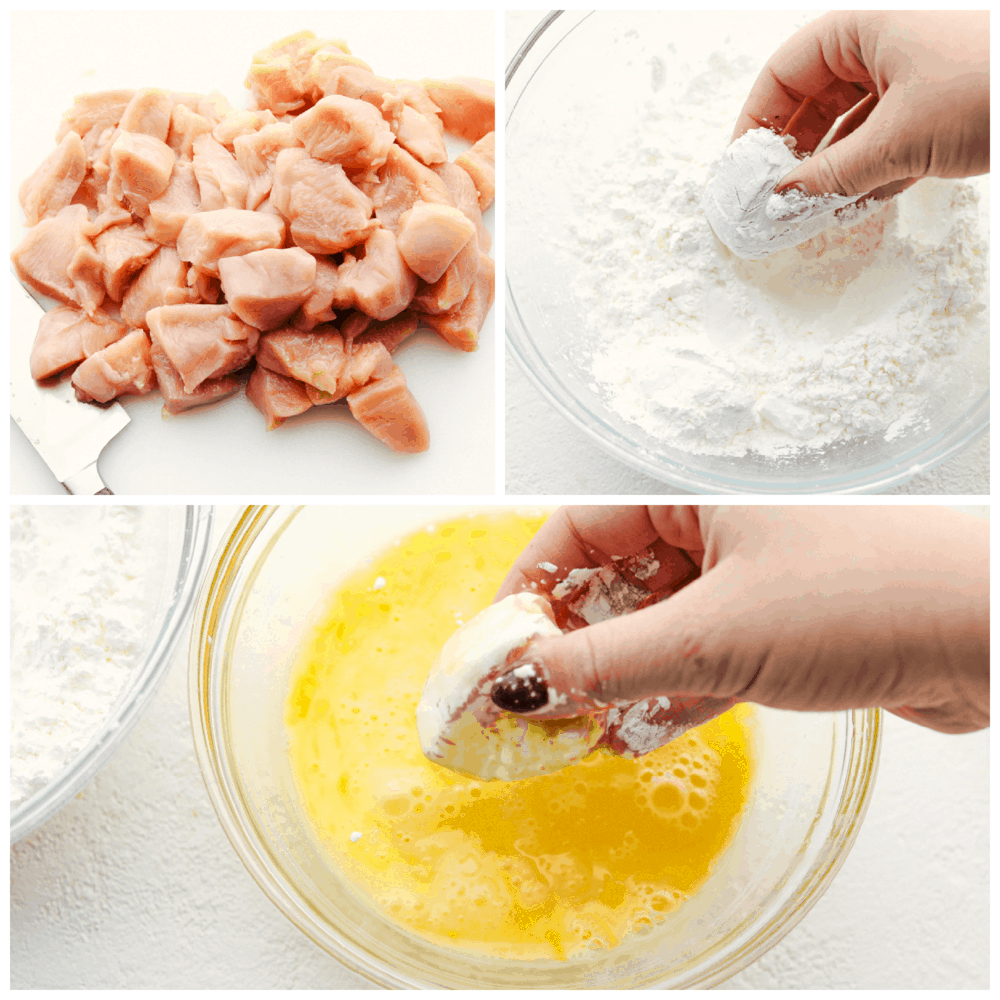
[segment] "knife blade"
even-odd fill
[[[131,421],[121,404],[114,403],[105,408],[77,401],[69,377],[63,377],[56,384],[41,386],[30,376],[29,358],[36,331],[46,307],[11,273],[10,280],[10,362],[11,414],[17,424],[60,483],[72,494],[112,494],[101,479],[96,465],[104,446]]]

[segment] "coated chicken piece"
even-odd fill
[[[495,193],[495,133],[491,132],[476,143],[468,150],[459,155],[455,160],[456,165],[466,171],[472,179],[478,192],[480,208],[484,212],[493,204]]]
[[[417,277],[407,265],[400,252],[394,234],[386,229],[377,229],[366,239],[363,257],[359,259],[347,258],[338,270],[337,279],[346,299],[349,295],[351,304],[376,320],[387,320],[401,312],[408,306],[417,289]]]
[[[82,139],[76,132],[68,131],[55,150],[46,158],[35,172],[20,185],[19,192],[19,201],[25,213],[27,227],[35,226],[41,219],[52,217],[72,202],[86,174],[87,168],[87,156]]]
[[[117,127],[125,110],[136,92],[130,88],[84,94],[76,97],[70,109],[64,113],[56,134],[56,140],[60,142],[69,131],[74,131],[83,138],[88,155],[92,155],[95,145],[106,129]]]
[[[451,161],[434,165],[433,169],[444,182],[455,204],[476,227],[479,249],[485,253],[489,251],[492,244],[492,238],[482,221],[482,211],[479,204],[479,196],[470,174]]]
[[[479,269],[471,289],[463,302],[444,313],[422,315],[421,319],[449,344],[465,351],[474,351],[478,346],[478,334],[493,303],[495,291],[495,262],[486,255],[480,254]]]
[[[349,394],[347,401],[353,416],[370,433],[396,452],[417,453],[429,450],[429,433],[425,417],[419,405],[408,388],[403,373],[397,365],[389,374]]]
[[[233,141],[235,160],[249,181],[245,208],[255,211],[268,196],[272,188],[276,158],[283,149],[301,146],[300,142],[294,134],[290,123],[278,123],[271,125],[266,125],[256,132],[236,137]]]
[[[276,160],[274,180],[270,198],[272,204],[290,224],[291,237],[295,244],[313,253],[324,254],[340,252],[363,242],[379,223],[371,219],[372,201],[348,179],[341,165],[328,163],[310,157],[304,148],[292,148],[281,151]]]
[[[219,259],[219,271],[222,289],[231,310],[246,323],[262,331],[275,330],[294,314],[309,296],[316,274],[316,257],[298,247],[287,249],[266,249],[239,256]]]
[[[223,257],[236,256],[262,249],[279,248],[283,245],[286,227],[282,219],[271,214],[235,209],[197,212],[188,218],[177,238],[177,249],[181,258],[214,276],[218,275],[218,260]]]
[[[250,107],[256,109],[267,108],[278,116],[304,108],[311,100],[307,94],[312,88],[305,82],[313,54],[323,43],[318,41],[314,33],[308,30],[295,33],[264,48],[254,54],[245,84],[250,91]]]
[[[421,313],[434,314],[441,314],[462,303],[468,295],[473,285],[480,264],[480,252],[475,240],[470,240],[461,250],[438,281],[432,284],[421,281],[411,303],[413,309]]]
[[[94,245],[102,261],[102,277],[108,297],[117,302],[121,302],[127,284],[135,273],[143,268],[148,260],[159,248],[157,242],[147,239],[142,226],[135,224],[113,226],[106,229],[94,238]]]
[[[409,268],[424,281],[432,284],[441,278],[458,253],[475,234],[475,226],[458,208],[419,201],[399,218],[396,236],[399,251]]]
[[[393,134],[377,109],[363,100],[336,95],[322,98],[310,109],[297,117],[292,124],[292,132],[312,157],[331,163],[338,163],[348,172],[367,172],[376,170],[384,164],[389,150],[393,143]]]
[[[202,135],[211,134],[214,126],[203,116],[183,104],[177,103],[173,109],[168,136],[166,142],[178,157],[190,159],[193,154],[193,141]]]
[[[308,332],[287,328],[264,334],[260,340],[257,353],[257,365],[314,387],[333,398],[337,391],[338,381],[348,361],[343,339],[338,331],[332,326],[324,326]]]
[[[200,135],[192,142],[193,164],[199,188],[202,211],[211,211],[226,208],[245,209],[249,182],[247,177],[238,165],[235,157],[210,135]]]
[[[117,341],[88,357],[74,372],[71,381],[79,401],[105,403],[123,395],[143,395],[151,391],[157,384],[151,361],[149,336],[142,330],[133,330]]]
[[[119,124],[121,130],[136,133],[143,133],[166,143],[170,127],[174,101],[172,93],[154,88],[138,89],[122,114]]]
[[[371,196],[376,216],[383,227],[395,231],[399,217],[419,200],[431,203],[452,205],[453,201],[445,183],[435,172],[397,145],[393,145],[390,149],[383,167],[378,170],[378,183],[362,185],[362,189]]]
[[[91,316],[106,296],[102,275],[102,262],[90,240],[93,229],[86,206],[75,204],[63,208],[53,217],[44,219],[29,230],[11,255],[18,278],[37,291],[65,303],[80,305]]]
[[[255,353],[260,332],[237,319],[227,305],[186,304],[157,307],[147,312],[146,319],[152,338],[163,350],[182,377],[184,392],[191,393],[206,379],[220,377],[243,367]]]
[[[176,246],[177,239],[188,218],[202,210],[200,190],[193,163],[187,160],[178,160],[175,164],[167,187],[161,196],[148,204],[148,216],[143,220],[144,229],[149,237],[164,245]]]
[[[430,98],[441,110],[441,117],[445,130],[473,142],[477,141],[490,132],[495,130],[495,90],[493,82],[472,77],[458,77],[447,80],[425,79],[420,81]]]
[[[126,200],[133,214],[145,217],[148,213],[148,203],[159,197],[166,190],[176,158],[175,152],[164,142],[146,134],[120,131],[110,150],[110,173],[108,181],[108,193],[116,202]]]
[[[387,321],[369,322],[361,333],[351,338],[353,344],[379,343],[391,354],[410,336],[415,333],[419,325],[419,317],[413,311],[407,310],[397,316]],[[346,324],[341,330],[347,342]],[[364,314],[354,314],[360,317]]]
[[[198,302],[198,291],[187,286],[186,280],[188,265],[182,261],[174,248],[164,246],[158,249],[128,287],[121,302],[121,315],[130,328],[147,328],[146,312],[161,305],[173,305]]]
[[[253,404],[266,418],[266,430],[270,431],[284,423],[286,419],[306,411],[313,405],[306,392],[307,387],[303,383],[262,366],[258,363],[250,377],[246,390],[246,394]]]
[[[240,383],[239,378],[231,374],[216,378],[208,378],[201,382],[193,392],[189,393],[184,390],[182,377],[167,355],[157,343],[152,342],[150,352],[151,361],[158,387],[164,400],[163,414],[175,415],[192,408],[210,403],[230,395],[239,390]]]
[[[48,378],[79,362],[123,337],[127,331],[126,324],[110,316],[101,309],[97,309],[92,318],[75,306],[60,306],[45,313],[41,318],[30,356],[30,369],[32,377],[37,380]]]

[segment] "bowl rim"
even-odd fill
[[[11,814],[11,843],[24,839],[54,815],[98,773],[138,721],[166,674],[182,631],[193,611],[201,577],[208,559],[213,515],[212,505],[184,505],[184,531],[172,598],[146,662],[122,691],[99,732],[65,770]]]
[[[436,987],[440,984],[417,980],[366,953],[318,916],[269,860],[269,849],[254,836],[255,825],[243,809],[244,800],[227,759],[222,716],[226,709],[226,696],[215,683],[231,652],[235,635],[232,629],[264,560],[303,506],[269,506],[246,506],[228,527],[202,583],[189,645],[189,705],[196,753],[208,794],[222,827],[241,862],[264,893],[298,929],[347,968],[375,984],[392,988]],[[789,888],[789,874],[769,893],[750,931],[742,924],[727,938],[736,944],[721,962],[701,971],[697,968],[669,986],[706,987],[721,983],[757,959],[795,927],[824,893],[851,850],[871,800],[881,748],[882,716],[880,708],[833,714],[845,717],[845,742],[839,749],[844,761],[837,767],[835,743],[823,801],[834,798],[838,808],[829,814],[821,807],[812,828],[815,833],[821,821],[830,827],[802,876]],[[484,502],[481,507],[497,510],[499,505]],[[227,627],[227,635],[216,636],[220,627]],[[515,502],[506,506],[511,509],[525,506]],[[810,849],[810,837],[802,849]]]
[[[624,464],[662,482],[697,494],[842,495],[879,493],[932,469],[967,448],[990,428],[990,388],[966,411],[929,439],[893,458],[850,473],[825,474],[798,482],[771,483],[701,470],[693,472],[680,462],[652,454],[634,444],[595,413],[588,409],[551,369],[530,336],[511,285],[511,270],[505,267],[505,331],[508,349],[526,376],[552,408],[607,453]],[[554,48],[597,11],[580,10],[562,11],[549,11],[533,29],[507,65],[505,76],[505,124],[509,124],[536,71],[550,54],[534,51],[544,37],[551,37],[554,24],[567,29]],[[538,65],[528,64],[532,54],[540,57]],[[538,373],[546,373],[551,382]]]

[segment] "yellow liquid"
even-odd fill
[[[500,957],[561,959],[613,946],[630,935],[648,933],[705,881],[729,841],[745,802],[752,766],[746,722],[750,709],[742,706],[638,760],[622,760],[603,749],[555,774],[514,782],[481,782],[447,770],[422,756],[414,716],[423,683],[445,639],[489,603],[509,568],[545,519],[512,513],[461,518],[416,532],[377,557],[336,591],[324,619],[303,649],[286,708],[290,761],[306,811],[339,868],[387,915],[427,939]]]

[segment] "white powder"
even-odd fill
[[[162,576],[162,554],[150,550],[142,508],[110,506],[10,506],[11,617],[10,621],[11,809],[39,791],[63,771],[99,731],[139,662],[154,610],[150,595],[158,590],[158,574]]]
[[[937,403],[987,380],[985,366],[968,360],[987,341],[987,244],[978,201],[986,179],[968,183],[925,179],[854,228],[831,227],[802,245],[756,260],[743,260],[728,251],[712,231],[701,204],[712,165],[726,151],[735,119],[769,50],[738,55],[739,39],[705,60],[706,70],[690,79],[686,93],[651,90],[627,143],[604,163],[566,172],[576,213],[567,248],[576,260],[572,290],[587,326],[578,355],[594,380],[591,386],[610,410],[647,431],[663,444],[693,453],[740,456],[752,451],[773,458],[860,437],[877,436],[888,440],[928,419]],[[770,207],[774,219],[802,208],[781,199]]]

